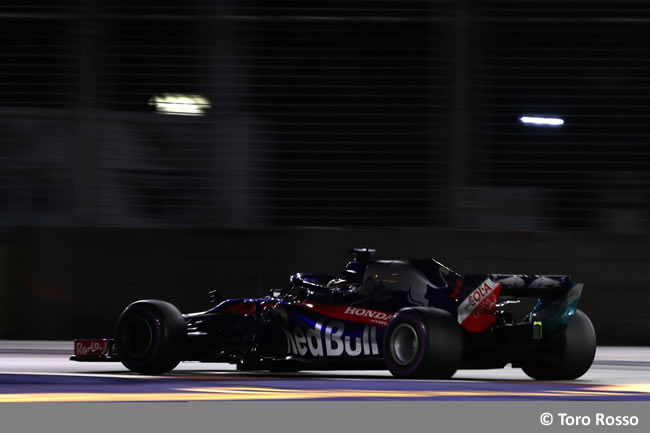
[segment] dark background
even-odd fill
[[[344,264],[348,247],[376,246],[380,257],[435,257],[461,272],[568,273],[586,285],[581,307],[592,317],[602,344],[649,344],[650,174],[650,3],[643,1],[474,1],[358,0],[268,1],[21,0],[0,2],[0,338],[67,338],[109,334],[120,310],[132,300],[149,296],[174,301],[184,312],[206,307],[207,290],[218,288],[227,296],[255,296],[285,284],[290,273],[301,271],[337,272]],[[148,100],[162,93],[201,94],[212,103],[204,117],[158,115]],[[566,120],[563,128],[524,127],[517,118],[526,115],[554,115]]]

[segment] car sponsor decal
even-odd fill
[[[328,357],[348,356],[353,357],[362,355],[366,356],[379,355],[379,349],[377,341],[377,326],[365,325],[361,336],[344,335],[345,324],[337,320],[328,321],[321,319],[313,327],[306,330],[298,326],[293,327],[292,332],[285,330],[287,341],[288,353],[301,356]]]
[[[496,311],[496,303],[503,284],[495,282],[488,278],[469,294],[458,307],[458,321],[468,332],[481,332],[496,322],[495,309]]]
[[[501,274],[490,274],[489,277],[492,281],[501,282],[505,288],[554,288],[565,287],[569,282],[569,277],[566,275],[523,275]]]
[[[323,315],[333,318],[354,322],[368,324],[383,327],[388,326],[388,322],[392,319],[393,314],[378,310],[346,305],[326,304],[322,304],[310,301],[297,303],[297,304]]]
[[[107,354],[108,348],[108,339],[75,339],[74,342],[74,346],[75,356],[80,359],[93,358],[98,358],[102,357]]]
[[[546,288],[561,287],[561,281],[557,279],[542,275],[543,276],[539,276],[528,285],[528,287],[533,288]]]

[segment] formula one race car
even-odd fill
[[[457,369],[501,368],[510,363],[535,379],[574,379],[583,375],[593,363],[596,345],[595,331],[587,315],[577,309],[583,286],[564,275],[459,274],[434,260],[375,260],[372,249],[354,249],[355,256],[339,276],[305,273],[291,275],[289,286],[260,299],[223,299],[215,292],[211,292],[213,306],[206,311],[183,314],[172,304],[159,300],[139,300],[127,306],[117,321],[114,339],[75,340],[75,354],[71,359],[79,361],[100,361],[119,360],[132,371],[145,374],[160,374],[170,371],[181,361],[226,362],[236,364],[239,370],[289,371],[329,369],[389,369],[394,376],[405,378],[450,378]],[[516,318],[515,307],[524,298],[537,299],[533,307]]]

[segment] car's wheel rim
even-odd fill
[[[127,321],[124,327],[123,342],[124,349],[129,356],[136,358],[146,354],[151,347],[153,342],[153,330],[150,323],[144,318],[138,316],[134,316]]]
[[[418,334],[414,327],[411,324],[403,323],[397,326],[393,332],[390,341],[390,348],[393,360],[400,366],[406,366],[413,362],[417,355],[420,342]]]

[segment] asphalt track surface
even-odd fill
[[[68,360],[72,347],[72,342],[36,342],[0,341],[0,403],[23,402],[101,402],[206,401],[279,400],[283,401],[306,400],[506,400],[555,400],[650,401],[650,348],[630,347],[599,347],[594,364],[589,372],[578,380],[562,382],[530,380],[521,370],[508,367],[496,370],[460,370],[449,380],[402,380],[393,378],[388,371],[306,371],[289,374],[274,374],[266,372],[238,372],[232,365],[188,362],[180,365],[171,373],[160,376],[144,376],[132,373],[119,363],[81,363]]]

